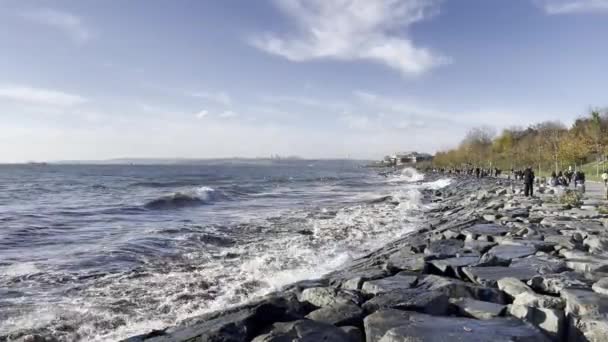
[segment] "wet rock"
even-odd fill
[[[504,293],[497,289],[489,288],[480,286],[455,279],[442,277],[434,275],[428,275],[423,278],[419,279],[417,289],[428,291],[438,291],[443,293],[452,298],[464,297],[484,301],[492,302],[500,304],[504,304],[506,300]]]
[[[483,286],[496,287],[496,282],[503,278],[511,277],[525,281],[526,281],[538,274],[535,269],[528,267],[509,267],[494,266],[490,267],[467,267],[463,268],[463,272],[474,282]]]
[[[450,303],[457,307],[460,315],[473,318],[485,320],[486,319],[491,319],[495,317],[501,316],[505,310],[506,306],[504,305],[489,302],[479,301],[474,299],[468,298],[458,298],[454,299],[450,299]]]
[[[362,307],[366,312],[371,313],[380,309],[394,309],[416,311],[422,312],[434,315],[442,315],[447,313],[449,305],[447,296],[441,292],[437,291],[422,291],[419,289],[407,289],[403,290],[397,290],[380,294],[364,303]]]
[[[337,326],[352,325],[358,325],[361,323],[363,316],[363,310],[357,305],[350,303],[345,303],[343,304],[336,304],[318,309],[310,313],[305,317],[311,320],[325,323]]]
[[[299,298],[300,301],[309,303],[317,307],[324,307],[336,304],[348,304],[346,303],[360,304],[362,300],[361,296],[355,292],[346,290],[336,289],[332,287],[314,287],[303,290]]]
[[[411,288],[416,281],[418,276],[414,275],[398,274],[397,275],[390,277],[365,282],[362,287],[362,293],[370,295],[376,295],[380,293],[389,292],[394,290],[403,289],[407,289]]]
[[[247,341],[252,339],[259,330],[276,322],[297,319],[302,317],[307,307],[298,301],[294,294],[288,292],[279,295],[275,294],[267,296],[256,302],[240,307],[217,313],[213,313],[190,318],[184,321],[179,325],[156,333],[154,337],[145,337],[145,342],[167,342],[193,340],[202,341]]]
[[[561,291],[561,296],[566,302],[566,312],[581,316],[584,315],[603,315],[608,314],[608,297],[589,290],[577,289],[565,289]]]
[[[389,271],[423,271],[426,265],[425,258],[423,254],[411,254],[402,252],[398,252],[393,254],[389,257],[387,261],[386,266]]]
[[[451,239],[447,240],[439,240],[431,242],[424,252],[425,256],[427,256],[427,259],[443,259],[453,257],[463,253],[464,242],[462,240]]]
[[[533,293],[534,291],[519,279],[510,277],[505,277],[507,278],[502,278],[497,281],[497,285],[499,289],[503,291],[511,297],[514,298],[518,295],[524,293]]]
[[[341,329],[325,323],[308,320],[299,320],[294,322],[280,323],[275,323],[272,330],[266,334],[258,336],[251,341],[254,342],[276,342],[291,341],[295,340],[303,342],[333,341],[340,342],[350,342],[351,340],[349,335]],[[222,340],[212,340],[215,341],[233,341],[228,339]]]
[[[604,277],[599,280],[592,285],[592,289],[597,293],[604,295],[608,295],[608,277]]]
[[[510,318],[496,318],[488,320],[480,320],[458,317],[438,317],[415,313],[398,314],[392,311],[380,311],[365,318],[366,333],[368,342],[400,342],[419,341],[432,342],[455,341],[480,342],[499,342],[516,341],[520,342],[549,341],[539,330],[518,320]]]
[[[564,335],[566,328],[565,319],[565,315],[563,311],[554,309],[540,308],[514,304],[509,306],[508,310],[511,315],[532,324],[544,332],[555,341],[561,341]]]

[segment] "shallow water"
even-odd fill
[[[282,161],[251,163],[211,162],[199,165],[159,166],[0,166],[0,339],[11,339],[27,333],[50,335],[63,340],[113,340],[174,324],[188,317],[242,303],[296,281],[320,276],[415,229],[420,218],[420,188],[438,188],[449,185],[449,179],[425,183],[422,175],[410,169],[385,178],[353,161]],[[399,200],[399,205],[373,201],[388,194]]]

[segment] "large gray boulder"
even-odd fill
[[[573,315],[569,317],[568,328],[568,335],[566,341],[571,342],[603,342],[608,341],[608,316],[583,316],[579,317]]]
[[[375,280],[367,281],[363,284],[362,289],[362,293],[370,295],[375,295],[400,289],[407,289],[411,288],[416,281],[418,277],[417,275],[401,274],[397,274],[397,275],[390,277]]]
[[[463,316],[468,317],[484,320],[494,318],[502,315],[505,310],[506,306],[504,305],[489,302],[479,301],[474,299],[468,298],[453,298],[455,299],[450,299],[450,303],[458,309],[458,313]]]
[[[520,280],[516,278],[510,277],[505,277],[497,280],[497,285],[499,289],[503,291],[511,297],[514,298],[518,295],[522,293],[533,293],[534,291],[528,286]]]
[[[501,291],[497,289],[480,286],[452,278],[448,278],[435,275],[427,275],[418,281],[417,289],[428,291],[439,291],[451,298],[457,298],[462,297],[502,304],[506,302],[505,294]]]
[[[364,312],[359,306],[351,303],[344,303],[342,304],[336,304],[318,309],[308,314],[306,317],[311,320],[325,323],[337,326],[360,325]]]
[[[371,313],[380,309],[396,309],[422,312],[434,315],[443,315],[447,313],[449,308],[449,299],[444,293],[437,291],[425,291],[418,289],[406,289],[404,290],[397,290],[380,294],[365,302],[362,306],[366,312]]]
[[[511,260],[517,258],[521,258],[532,255],[537,251],[535,247],[531,246],[513,245],[498,245],[493,247],[487,252],[483,255],[480,261],[480,264],[486,264],[490,266],[508,266],[511,262]]]
[[[566,328],[566,323],[564,311],[557,309],[541,308],[523,305],[514,304],[509,306],[508,310],[511,315],[532,324],[544,332],[555,341],[562,341]]]
[[[277,322],[298,319],[307,310],[306,306],[297,301],[294,294],[286,293],[282,295],[270,295],[257,302],[237,308],[218,313],[214,313],[191,318],[183,321],[180,325],[131,341],[162,342],[188,341],[193,340],[203,342],[229,342],[250,341],[258,330]]]
[[[510,277],[526,281],[537,275],[537,271],[531,267],[508,267],[494,266],[492,267],[467,267],[463,268],[463,272],[474,282],[483,286],[496,287],[497,281],[503,278]]]
[[[556,274],[544,274],[538,275],[529,280],[528,284],[536,291],[555,295],[559,295],[562,290],[568,288],[572,289],[575,288],[585,289],[589,287],[588,282],[581,273],[569,271]]]
[[[424,252],[424,253],[428,260],[435,259],[443,259],[457,256],[466,254],[463,249],[464,245],[464,241],[455,239],[449,239],[445,240],[439,240],[431,242]]]
[[[300,302],[307,302],[317,307],[324,307],[336,304],[344,304],[348,303],[359,304],[362,302],[362,297],[357,292],[334,288],[332,287],[311,287],[303,290],[299,297]]]
[[[399,251],[394,253],[390,255],[386,263],[386,268],[390,271],[411,271],[415,272],[424,270],[426,265],[425,258],[424,254],[413,254],[406,252]]]
[[[548,340],[539,330],[519,320],[510,318],[496,318],[488,320],[480,320],[458,317],[440,317],[414,313],[403,313],[392,310],[381,310],[365,318],[365,326],[367,342],[409,342],[413,341],[436,342],[456,341],[477,342],[542,342]]]
[[[289,341],[312,342],[324,341],[347,342],[352,342],[351,337],[343,330],[332,325],[320,322],[316,322],[311,320],[299,320],[294,322],[279,323],[275,323],[272,330],[269,333],[255,337],[251,342],[280,342]]]
[[[546,256],[530,256],[525,258],[513,259],[510,265],[512,267],[528,267],[536,269],[537,272],[542,275],[545,274],[554,274],[563,272],[568,270],[566,263],[562,260],[554,257]]]

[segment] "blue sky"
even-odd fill
[[[608,0],[340,0],[104,1],[52,1],[0,0],[0,161],[13,162],[33,160],[100,159],[123,157],[174,157],[207,158],[239,156],[298,155],[311,158],[332,157],[375,158],[399,150],[435,151],[456,144],[470,127],[488,125],[500,129],[556,118],[568,124],[594,106],[605,106],[608,83]]]

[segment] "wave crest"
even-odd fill
[[[160,210],[173,209],[211,204],[211,203],[225,199],[227,197],[222,193],[212,188],[203,186],[192,191],[184,192],[178,192],[149,201],[144,206],[145,208],[155,210]]]

